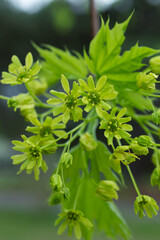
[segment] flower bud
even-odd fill
[[[71,164],[72,166],[73,160],[73,156],[69,153],[67,152],[63,154],[62,157],[61,162],[62,160],[62,162],[66,167],[67,169]]]
[[[130,145],[131,148],[134,154],[139,155],[147,155],[148,153],[149,152],[147,147],[141,146],[140,146],[136,140],[133,140]]]
[[[151,185],[154,186],[158,185],[160,190],[160,166],[158,167],[156,167],[153,171],[151,175]]]
[[[160,109],[156,110],[152,113],[151,117],[152,115],[152,119],[155,124],[158,125],[160,124]]]
[[[80,137],[80,142],[86,151],[94,151],[92,150],[96,149],[97,145],[97,143],[94,139],[92,135],[87,132]]]
[[[147,91],[151,91],[155,89],[155,85],[156,79],[154,78],[158,77],[154,74],[152,73],[147,74],[143,72],[141,72],[137,74],[137,84],[139,88]]]
[[[51,195],[49,199],[49,205],[52,205],[53,206],[61,203],[62,201],[62,195],[60,191],[54,191]]]
[[[42,148],[42,153],[45,154],[50,154],[54,153],[57,149],[57,143],[56,143],[54,138],[51,136],[46,136],[48,137],[41,138],[40,142],[39,140],[39,145],[44,148]]]
[[[152,162],[156,167],[158,163],[160,166],[160,155],[159,151],[154,151],[151,158],[152,160]]]
[[[105,201],[112,201],[113,197],[115,199],[118,199],[118,195],[116,191],[120,190],[119,189],[118,185],[113,181],[109,180],[105,180],[101,181],[98,185],[97,190],[96,188],[96,193],[99,198]]]
[[[138,197],[137,195],[136,201],[135,199],[134,206],[135,214],[138,214],[139,212],[139,217],[142,218],[144,217],[142,216],[146,216],[145,214],[145,212],[150,219],[151,217],[152,219],[153,215],[157,215],[157,211],[159,211],[159,208],[155,200],[152,198],[148,196],[144,195],[139,195]]]
[[[154,145],[153,144],[152,140],[149,136],[145,135],[142,135],[138,137],[137,140],[138,144],[141,146],[146,147]]]
[[[159,75],[160,73],[160,56],[156,56],[156,57],[151,58],[149,63],[150,65],[150,67],[152,72]]]
[[[59,204],[65,201],[65,200],[69,200],[70,196],[70,192],[69,188],[65,187],[62,187],[62,188],[58,190],[54,189],[49,199],[49,205],[54,205]]]
[[[61,189],[62,187],[62,180],[60,175],[58,174],[53,174],[50,179],[50,184],[52,188],[52,189],[57,191]]]
[[[69,200],[70,198],[70,189],[66,187],[63,187],[61,191],[63,192],[63,196],[64,200]]]
[[[47,89],[47,85],[46,81],[42,81],[34,80],[30,82],[28,82],[29,87],[33,90],[32,91],[35,95],[39,95],[43,94],[46,90]]]

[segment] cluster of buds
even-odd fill
[[[66,200],[69,200],[70,196],[70,192],[69,188],[65,187],[62,182],[61,176],[58,174],[53,174],[50,179],[50,185],[52,188],[52,193],[49,199],[49,204],[51,205],[55,205],[60,203]]]

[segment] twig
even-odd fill
[[[96,11],[94,0],[90,0],[90,12],[91,20],[91,24],[92,38],[94,38],[94,37],[98,31],[99,29],[99,22],[97,10]]]

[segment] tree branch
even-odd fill
[[[92,38],[95,36],[99,29],[99,20],[97,10],[96,11],[94,0],[90,0],[90,12],[91,20],[91,24]]]

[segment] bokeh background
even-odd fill
[[[52,159],[48,159],[49,170],[46,175],[41,174],[40,182],[35,182],[32,176],[26,176],[26,174],[16,175],[18,167],[12,166],[10,157],[14,152],[12,148],[11,140],[18,139],[21,134],[24,134],[25,123],[22,117],[11,109],[8,109],[5,101],[0,101],[0,239],[5,240],[54,240],[68,239],[67,236],[57,236],[54,221],[60,209],[48,206],[47,199],[50,195],[49,178],[53,170],[60,153],[57,153]],[[44,43],[50,44],[63,49],[67,46],[69,50],[76,50],[83,53],[83,46],[87,48],[91,39],[89,0],[0,0],[0,73],[7,70],[8,65],[13,54],[17,55],[22,61],[29,51],[33,53],[35,60],[39,57],[31,42],[35,42],[38,46]],[[154,48],[160,49],[160,0],[95,0],[96,6],[99,13],[106,21],[110,15],[110,25],[113,26],[116,21],[122,22],[130,15],[133,10],[135,11],[126,34],[126,42],[123,51],[139,41],[139,45],[143,45]],[[133,239],[140,240],[158,240],[160,235],[160,215],[150,220],[146,219],[140,220],[134,214],[133,204],[135,197],[135,192],[127,175],[125,176],[127,188],[123,189],[120,193],[119,201],[117,202],[133,233]],[[153,168],[151,161],[145,158],[132,166],[132,170],[143,193],[152,195],[160,205],[160,194],[158,188],[150,188],[150,174]],[[10,96],[18,94],[22,89],[16,86],[11,88],[8,86],[0,84],[0,94]],[[102,235],[97,235],[94,239],[107,239]],[[136,130],[140,133],[140,129]]]

